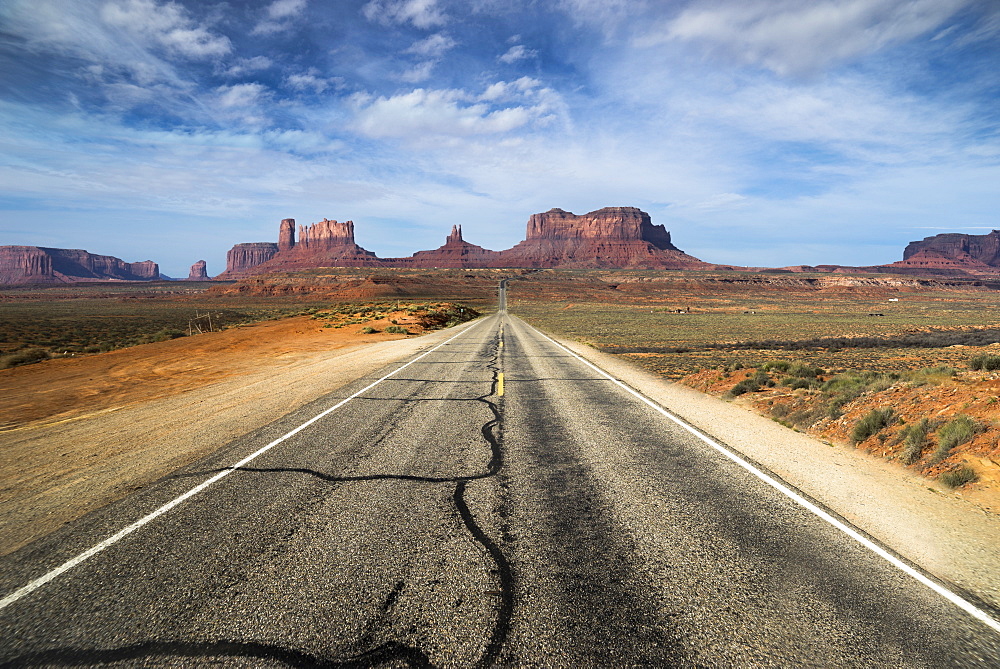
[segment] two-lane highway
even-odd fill
[[[140,492],[0,560],[0,666],[185,666],[214,663],[230,666],[818,666],[955,667],[1000,666],[1000,634],[712,447],[562,347],[502,309],[410,361],[356,382]]]

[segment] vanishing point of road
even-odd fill
[[[499,310],[406,362],[340,389],[148,487],[0,560],[0,666],[474,667],[479,666],[608,667],[1000,667],[1000,638],[994,614],[960,597],[958,605],[918,578],[928,579],[893,555],[887,560],[829,511],[812,508],[679,420],[506,311],[502,284]]]

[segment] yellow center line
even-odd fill
[[[504,375],[501,371],[498,375],[497,394],[499,396],[504,396]]]

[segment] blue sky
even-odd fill
[[[830,263],[862,265],[897,261],[906,242],[945,231],[981,234],[1000,226],[1000,4],[994,0],[299,0],[236,2],[135,0],[0,0],[0,243],[82,248],[131,261],[153,259],[167,275],[185,276],[191,263],[204,258],[212,275],[224,270],[225,253],[235,242],[276,241],[278,221],[355,220],[357,243],[385,258],[439,246],[453,223],[463,224],[466,240],[497,250],[521,241],[528,215],[555,207],[581,213],[606,206],[638,206],[670,230],[678,247],[705,261],[765,266]]]

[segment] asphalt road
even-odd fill
[[[100,510],[0,560],[0,666],[445,666],[1000,667],[1000,635],[751,474],[522,322],[502,312],[471,325],[393,374],[398,365],[340,390],[115,504]],[[197,493],[161,509],[197,486]]]

